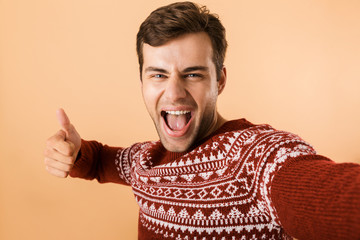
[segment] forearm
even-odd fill
[[[79,155],[70,173],[70,176],[80,178],[91,180],[96,179],[101,183],[111,182],[120,183],[125,183],[119,178],[119,174],[116,168],[115,162],[117,153],[120,148],[107,146],[100,143],[96,141],[90,141],[82,140]]]
[[[271,197],[281,223],[287,233],[299,239],[360,239],[360,165],[349,163],[337,164],[317,155],[316,159],[306,159],[306,157],[291,160],[285,164],[275,176],[273,182],[271,190]]]

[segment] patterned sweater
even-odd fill
[[[100,183],[111,182],[131,185],[139,208],[139,239],[225,239],[292,239],[291,236],[301,239],[360,239],[360,166],[356,164],[337,164],[324,157],[317,155],[312,147],[294,134],[276,130],[268,125],[254,125],[243,119],[228,122],[210,136],[197,143],[187,153],[174,153],[166,151],[160,142],[137,143],[128,148],[119,148],[103,145],[95,141],[82,141],[80,155],[69,175],[86,179],[97,179]]]

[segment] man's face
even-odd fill
[[[153,47],[147,44],[143,45],[143,55],[144,61],[142,75],[142,92],[145,104],[150,115],[154,123],[159,136],[162,143],[167,150],[174,152],[183,152],[189,149],[194,142],[207,136],[219,127],[219,116],[216,110],[216,103],[218,94],[222,91],[226,80],[225,67],[218,82],[217,79],[215,65],[212,60],[213,53],[211,41],[206,33],[193,33],[184,35],[172,40],[161,46]]]

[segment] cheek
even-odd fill
[[[217,98],[217,89],[207,86],[203,87],[198,87],[192,91],[192,96],[196,102],[199,108],[206,108],[206,106],[212,105],[216,102]]]
[[[149,84],[143,84],[142,89],[142,93],[144,102],[149,112],[152,112],[156,110],[156,108],[157,102],[158,102],[161,95],[161,91],[157,88]]]

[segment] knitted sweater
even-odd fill
[[[82,141],[80,155],[69,175],[86,179],[97,179],[100,183],[111,182],[131,185],[139,208],[139,239],[287,239],[291,236],[301,239],[360,239],[360,166],[356,164],[336,164],[327,158],[317,155],[312,147],[296,135],[274,129],[268,125],[254,125],[243,119],[228,122],[210,136],[197,143],[187,153],[174,153],[166,151],[159,141],[138,143],[128,148],[119,148],[103,145],[95,141]]]

